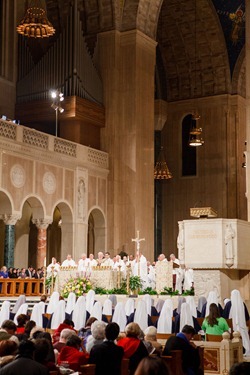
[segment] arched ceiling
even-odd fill
[[[156,89],[158,97],[173,101],[182,99],[242,91],[239,93],[244,93],[244,60],[242,30],[244,24],[245,0],[232,0],[226,4],[223,0],[90,0],[46,0],[48,17],[57,31],[56,38],[65,25],[70,8],[70,4],[76,3],[81,15],[83,33],[86,37],[91,52],[94,48],[97,34],[101,32],[116,29],[122,31],[130,30],[136,28],[152,38],[158,40],[157,65],[157,82],[161,82],[161,86]],[[54,41],[53,37],[45,40],[29,40],[29,44],[34,60],[38,61]],[[230,41],[233,32],[237,33],[238,40]],[[241,83],[237,84],[239,76]],[[233,77],[233,90],[231,77]],[[19,4],[19,12],[21,8]]]

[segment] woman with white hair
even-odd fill
[[[94,345],[101,344],[105,338],[105,329],[106,325],[104,322],[96,320],[91,326],[91,335],[87,337],[86,350],[89,354],[91,350]]]
[[[150,342],[152,346],[155,350],[154,350],[153,354],[161,355],[162,350],[162,346],[157,340],[157,336],[156,338],[157,332],[157,331],[156,327],[152,326],[149,326],[144,332],[145,336],[144,339],[146,342]]]
[[[173,313],[173,303],[171,299],[169,298],[170,299],[166,299],[162,308],[157,324],[157,332],[160,333],[172,333],[174,329],[173,324],[173,319],[172,321]]]

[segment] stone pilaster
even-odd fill
[[[148,258],[152,260],[154,256],[153,252],[154,246],[154,180],[153,176],[154,160],[154,75],[156,42],[138,30],[134,30],[120,33],[116,31],[99,34],[101,72],[104,85],[104,103],[106,110],[106,125],[102,132],[102,149],[108,152],[110,156],[110,172],[108,178],[108,223],[107,232],[108,236],[107,247],[117,252],[126,247],[130,253],[134,253],[135,248],[131,241],[138,229],[146,240],[141,249],[142,253]]]
[[[2,214],[1,217],[5,224],[5,233],[4,254],[4,265],[9,268],[10,267],[14,267],[14,259],[15,239],[15,226],[16,222],[22,217],[19,215],[14,215]]]
[[[37,239],[37,253],[36,264],[36,268],[41,268],[44,264],[44,259],[46,258],[47,242],[47,231],[48,225],[52,223],[52,220],[48,219],[34,219],[33,222],[36,226],[38,230]]]

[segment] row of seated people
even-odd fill
[[[141,336],[141,330],[138,324],[132,322],[126,326],[124,334],[119,336],[120,329],[117,323],[111,323],[107,324],[96,321],[92,323],[91,332],[87,341],[93,342],[89,347],[85,348],[83,339],[78,336],[76,332],[72,327],[63,329],[53,345],[51,335],[42,328],[35,325],[35,322],[29,320],[25,325],[23,333],[16,333],[20,331],[13,321],[7,320],[2,325],[0,332],[0,374],[7,374],[22,373],[23,368],[26,374],[46,374],[45,369],[51,371],[57,371],[59,367],[66,366],[75,371],[83,371],[82,366],[88,363],[95,365],[95,375],[103,374],[116,375],[121,373],[122,360],[127,358],[128,362],[129,374],[132,375],[137,372],[137,368],[141,360],[154,352],[155,355],[160,355],[171,354],[171,350],[181,350],[181,360],[179,364],[185,374],[188,368],[192,369],[193,373],[198,375],[200,360],[198,352],[189,342],[194,333],[193,327],[189,326],[183,327],[183,332],[168,340],[162,353],[152,350],[153,346],[149,341],[147,343]],[[172,368],[176,365],[172,363]],[[169,372],[166,370],[165,375]]]

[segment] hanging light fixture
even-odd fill
[[[199,127],[198,123],[200,119],[200,115],[196,112],[195,111],[192,115],[191,119],[191,123],[189,135],[189,146],[195,147],[200,146],[201,146],[204,144],[204,140],[202,138],[202,129],[203,128]]]
[[[39,38],[43,38],[52,36],[56,32],[52,25],[47,18],[46,5],[42,6],[41,0],[32,0],[28,2],[28,6],[24,17],[21,21],[17,27],[17,31],[18,33],[27,37]]]
[[[169,170],[164,156],[163,147],[161,147],[160,151],[156,164],[154,168],[154,179],[159,180],[163,180],[170,179],[173,177],[171,172]]]
[[[189,146],[196,147],[201,146],[204,144],[204,140],[202,138],[202,129],[203,128],[199,127],[198,123],[201,117],[198,113],[198,111],[193,111],[191,119],[191,123],[189,135]],[[197,95],[197,68],[196,64],[197,54],[196,55],[197,49],[197,7],[196,0],[194,0],[195,13],[194,34],[194,67],[195,81],[194,96]]]

